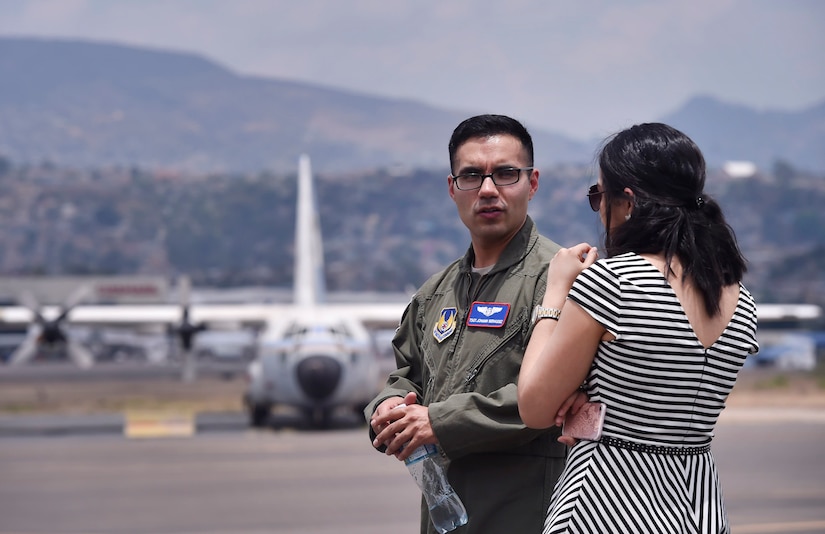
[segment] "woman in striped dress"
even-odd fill
[[[755,304],[741,281],[746,263],[717,203],[705,193],[705,161],[699,149],[685,134],[664,124],[640,124],[618,133],[604,145],[599,156],[600,178],[587,194],[592,208],[599,213],[605,229],[605,258],[597,261],[598,251],[586,243],[561,250],[549,264],[547,289],[524,358],[518,384],[520,416],[528,427],[545,428],[562,422],[574,392],[580,385],[592,401],[606,404],[606,413],[600,439],[576,441],[554,493],[543,532],[717,533],[730,531],[715,463],[710,447],[714,426],[747,355],[757,352]]]

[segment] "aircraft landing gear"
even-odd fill
[[[270,421],[271,405],[267,404],[249,404],[247,407],[249,422],[250,426],[257,428],[267,427]]]
[[[316,407],[317,408],[312,408],[305,411],[306,418],[311,428],[320,429],[326,429],[331,427],[333,416],[333,409]]]

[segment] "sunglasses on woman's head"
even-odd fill
[[[604,191],[599,190],[598,184],[595,184],[589,187],[587,195],[590,207],[593,211],[598,212],[600,208],[601,201]]]

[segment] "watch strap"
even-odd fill
[[[553,308],[545,307],[539,305],[534,308],[532,318],[533,326],[539,321],[543,319],[549,319],[558,320],[561,314],[561,310],[557,308]]]

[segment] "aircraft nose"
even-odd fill
[[[342,372],[341,364],[335,359],[328,356],[318,355],[309,357],[300,362],[297,368],[297,376],[300,386],[307,395],[312,398],[318,400],[328,397],[336,388],[340,380]]]

